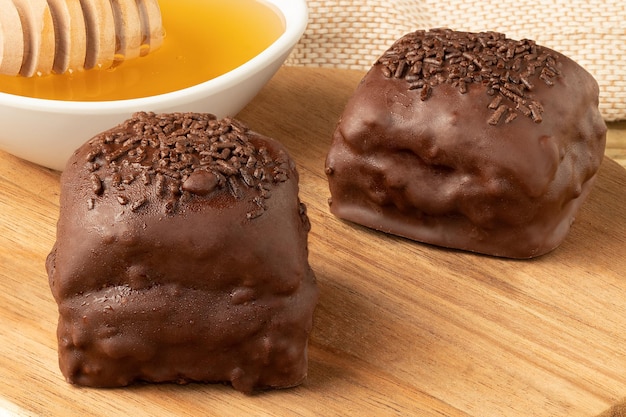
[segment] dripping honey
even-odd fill
[[[157,50],[145,56],[125,61],[114,68],[77,71],[70,73],[28,77],[0,75],[0,92],[43,99],[78,101],[109,101],[145,97],[174,91],[201,83],[234,69],[260,53],[275,41],[284,31],[283,21],[276,11],[261,1],[253,0],[159,0],[165,33],[163,45]]]

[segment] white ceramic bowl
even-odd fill
[[[197,85],[174,92],[143,98],[103,102],[79,102],[38,99],[0,93],[0,149],[40,165],[58,170],[64,169],[66,161],[78,147],[95,135],[120,123],[137,111],[172,112],[176,111],[191,112],[209,112],[219,117],[234,116],[250,101],[278,70],[302,35],[306,27],[308,19],[306,0],[263,0],[279,9],[285,19],[285,31],[272,45],[251,60],[227,73]]]

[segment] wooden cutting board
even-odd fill
[[[245,396],[224,385],[145,385],[109,390],[77,388],[66,384],[57,367],[55,326],[58,314],[48,286],[43,262],[55,239],[60,175],[0,152],[0,413],[43,416],[104,415],[159,416],[253,415],[276,416],[384,415],[455,416],[596,416],[626,395],[626,170],[606,157],[596,185],[564,244],[554,252],[532,261],[512,261],[441,249],[378,233],[334,218],[327,210],[328,191],[323,163],[333,129],[345,102],[362,76],[361,72],[285,67],[239,116],[252,128],[285,142],[301,173],[301,198],[308,206],[312,227],[309,238],[311,263],[322,291],[310,343],[309,378],[301,388]]]

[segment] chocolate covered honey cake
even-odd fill
[[[305,207],[298,198],[298,173],[285,148],[276,141],[252,131],[234,119],[218,120],[210,114],[183,113],[169,114],[136,113],[131,119],[93,138],[74,153],[61,177],[60,217],[57,228],[57,241],[47,261],[50,286],[59,308],[58,336],[60,369],[69,382],[85,386],[116,387],[138,382],[228,382],[242,392],[299,385],[307,375],[307,344],[318,294],[315,278],[308,262],[307,236],[310,226]]]
[[[598,109],[599,93],[597,83],[587,71],[566,56],[529,40],[514,40],[495,32],[474,33],[436,29],[410,33],[401,38],[384,53],[365,76],[346,106],[336,129],[326,162],[326,168],[331,194],[330,211],[341,218],[379,230],[427,243],[503,257],[528,258],[542,255],[556,248],[565,238],[578,211],[591,189],[604,154],[606,127]]]

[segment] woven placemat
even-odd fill
[[[436,1],[432,0],[309,0],[309,25],[303,37],[287,61],[288,64],[366,70],[399,37],[410,31],[440,27],[469,31],[482,31],[491,30],[501,32],[514,39],[528,38],[571,57],[593,74],[601,87],[600,109],[606,121],[626,120],[626,2],[622,0],[537,0],[530,2],[507,0],[485,0],[478,2],[459,0]]]

